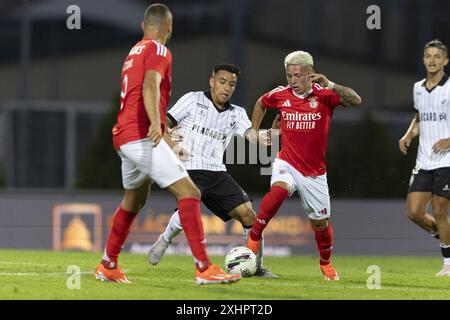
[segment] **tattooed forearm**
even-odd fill
[[[341,101],[342,105],[347,106],[355,106],[360,104],[361,103],[361,99],[359,95],[352,89],[348,87],[342,86],[334,83],[333,90],[341,97]]]

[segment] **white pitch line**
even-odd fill
[[[0,265],[4,264],[13,265],[25,265],[30,266],[47,267],[54,267],[54,265],[44,264],[31,263],[25,262],[20,262],[4,261],[0,261]]]
[[[0,272],[0,276],[68,276],[73,275],[73,273],[59,272],[44,273],[28,272]],[[85,275],[92,275],[95,273],[93,272],[81,272],[78,274]]]

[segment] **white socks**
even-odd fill
[[[172,241],[175,237],[183,231],[183,228],[179,216],[179,212],[177,209],[173,214],[163,234],[164,239],[168,241]],[[257,259],[257,264],[258,268],[262,267],[263,258],[264,244],[264,237],[261,237],[261,244]],[[243,228],[244,246],[246,243],[251,229]]]
[[[178,210],[173,213],[173,214],[168,224],[164,233],[163,232],[163,237],[168,241],[172,241],[183,229],[180,219],[179,214],[179,210]]]

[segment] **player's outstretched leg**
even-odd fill
[[[107,241],[102,261],[97,267],[95,273],[95,278],[102,281],[126,283],[130,282],[118,265],[118,256],[127,237],[132,223],[138,213],[129,212],[119,207],[115,212],[110,232]]]
[[[152,246],[149,251],[148,256],[149,263],[153,265],[157,265],[160,261],[174,238],[183,230],[179,216],[179,212],[177,209],[173,214],[168,224],[164,233],[160,235],[158,239]]]
[[[174,194],[177,199],[180,220],[193,255],[197,271],[195,275],[196,283],[200,285],[230,283],[238,281],[241,277],[240,275],[231,275],[226,273],[217,266],[211,264],[206,249],[206,245],[200,209],[200,192],[189,178],[183,178],[168,187],[169,191]]]
[[[260,249],[261,243],[261,238],[263,231],[271,219],[276,213],[279,209],[281,205],[284,201],[289,195],[289,191],[284,187],[276,185],[272,185],[270,190],[263,198],[258,215],[248,237],[247,243],[247,247],[252,250],[256,254],[258,254]]]
[[[119,266],[118,261],[118,257],[127,238],[132,224],[136,217],[139,211],[144,205],[149,192],[150,185],[149,181],[144,181],[141,186],[135,189],[125,189],[125,193],[123,201],[116,211],[114,215],[111,228],[107,240],[102,261],[95,270],[95,278],[102,281],[126,283],[130,282],[125,275]]]
[[[436,276],[449,276],[450,278],[450,245],[445,245],[441,243],[441,251],[444,258],[444,263],[442,268],[437,274],[436,272]]]
[[[441,270],[435,276],[450,276],[450,223],[448,217],[449,200],[445,197],[437,195],[432,195],[432,202],[433,216],[436,222],[440,237],[441,242],[440,247],[443,258],[443,266]]]
[[[247,243],[249,234],[252,227],[254,223],[256,218],[256,214],[252,207],[251,201],[248,201],[239,205],[229,212],[228,215],[233,218],[240,222],[243,228],[243,237],[244,243]],[[261,237],[261,242],[260,249],[257,256],[257,268],[254,276],[258,277],[271,278],[279,278],[267,269],[263,267],[264,243],[264,237]]]
[[[259,251],[257,257],[257,269],[254,275],[254,276],[258,277],[269,278],[278,278],[278,276],[273,273],[268,269],[263,266],[264,246],[264,236],[262,236],[260,240],[260,246]],[[248,241],[248,236],[250,232],[251,228],[245,228],[244,226],[243,232],[244,238],[244,242],[247,243]]]
[[[315,234],[315,238],[319,252],[320,256],[320,269],[326,281],[327,280],[339,280],[339,277],[336,271],[331,262],[332,249],[333,241],[334,234],[332,226],[330,221],[326,220],[310,220],[313,229]]]

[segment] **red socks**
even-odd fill
[[[204,233],[200,209],[200,200],[193,198],[184,198],[178,200],[179,216],[182,225],[192,253],[196,262],[196,268],[200,271],[204,271],[211,263],[207,254]]]
[[[321,230],[315,229],[313,228],[317,245],[320,255],[320,265],[325,265],[330,263],[331,262],[330,258],[331,258],[332,251],[333,237],[333,230],[332,226],[330,222],[328,222],[328,227],[325,229]]]
[[[270,190],[264,197],[260,206],[260,209],[253,226],[249,235],[252,240],[256,241],[260,240],[262,235],[263,231],[271,219],[276,213],[279,209],[283,202],[289,195],[288,190],[278,186],[272,186]]]
[[[138,213],[129,212],[124,210],[119,206],[114,215],[110,232],[106,243],[105,254],[102,262],[105,267],[110,269],[117,267],[118,256],[125,242],[130,230],[130,228],[134,220]]]

